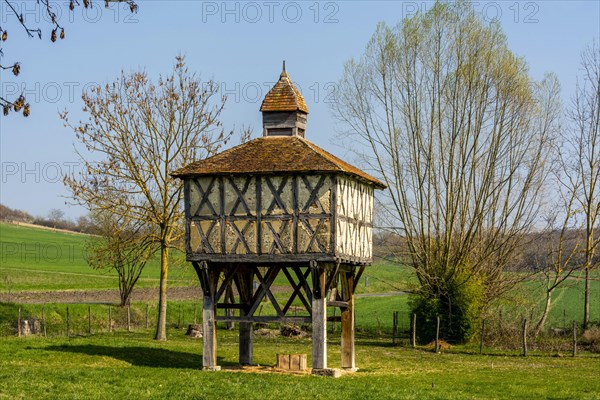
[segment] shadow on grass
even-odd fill
[[[202,369],[202,355],[200,354],[169,350],[165,349],[148,347],[116,347],[96,345],[65,345],[63,346],[51,346],[46,348],[46,350],[70,353],[77,353],[95,356],[103,356],[110,357],[127,362],[135,366],[163,368],[198,369]],[[225,362],[220,357],[217,365],[237,365],[237,364]]]

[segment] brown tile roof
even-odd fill
[[[194,162],[172,173],[172,176],[179,177],[194,175],[236,174],[251,173],[262,174],[288,172],[300,172],[304,173],[315,172],[321,172],[342,173],[352,175],[362,180],[372,184],[377,188],[382,189],[386,187],[383,183],[366,173],[334,156],[305,139],[298,136],[265,136],[232,148],[206,159]]]
[[[285,69],[281,74],[279,80],[267,94],[262,103],[260,110],[262,112],[285,111],[301,111],[308,114],[308,109],[304,100],[301,94],[291,81]]]

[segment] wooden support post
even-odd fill
[[[253,361],[253,322],[239,322],[239,361],[240,365],[252,365]],[[240,316],[242,317],[249,316],[248,311],[252,305],[251,303],[253,295],[253,271],[248,271],[239,274],[238,287],[240,299],[241,303],[245,304],[244,308],[240,309]]]
[[[205,295],[203,305],[203,370],[218,370],[221,368],[217,366],[216,347],[216,333],[215,310],[215,303],[213,295]]]
[[[343,297],[348,303],[348,308],[342,309],[341,316],[342,333],[341,336],[341,367],[346,370],[356,370],[355,361],[355,335],[354,304],[354,273],[341,274],[342,279],[345,279],[345,285],[343,281]]]
[[[203,301],[203,370],[208,371],[219,371],[221,367],[217,365],[217,355],[216,318],[216,286],[218,282],[219,275],[219,271],[209,270],[207,263],[203,263],[202,272],[204,276],[203,283],[203,290],[204,294]]]
[[[313,286],[319,287],[313,287],[312,308],[312,370],[327,369],[327,312],[326,308],[327,302],[327,293],[324,293],[325,289],[327,276],[324,269],[316,264],[316,262],[311,262],[313,278]]]
[[[239,322],[239,334],[240,338],[239,345],[239,363],[242,365],[252,365],[253,355],[253,326],[252,322]]]

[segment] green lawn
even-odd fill
[[[0,340],[0,354],[7,355],[0,358],[0,399],[51,398],[77,399],[112,398],[160,399],[165,398],[192,399],[400,399],[600,399],[599,358],[595,357],[487,356],[468,354],[434,354],[427,351],[388,346],[387,342],[357,340],[357,358],[358,372],[338,379],[276,373],[262,373],[269,368],[253,372],[239,372],[234,369],[237,362],[237,341],[233,332],[219,331],[218,356],[222,372],[204,372],[200,370],[202,341],[185,338],[180,331],[171,334],[169,342],[156,342],[149,339],[149,333],[119,333],[67,339],[15,338]],[[307,353],[310,361],[310,341],[306,339],[266,338],[256,337],[254,351],[254,362],[262,366],[273,366],[277,353]],[[334,336],[329,342],[329,363],[331,367],[339,367],[339,340]]]

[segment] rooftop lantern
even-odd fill
[[[291,81],[286,71],[284,60],[283,65],[283,70],[278,81],[274,86],[267,94],[263,102],[260,110],[263,115],[263,136],[297,136],[304,137],[306,125],[308,110],[303,97]]]
[[[341,309],[341,368],[355,370],[354,333],[354,291],[361,274],[372,261],[372,225],[374,190],[386,188],[380,181],[329,153],[305,139],[307,108],[306,103],[286,72],[285,65],[279,79],[266,96],[260,109],[263,114],[263,136],[203,160],[194,162],[174,172],[184,182],[186,229],[186,257],[192,264],[199,278],[203,292],[203,367],[207,370],[218,370],[216,351],[216,321],[235,322],[239,324],[239,362],[243,365],[252,364],[253,323],[312,323],[312,368],[315,373],[327,372],[327,306]],[[283,302],[278,301],[272,291],[273,282],[281,274],[289,284],[288,299]],[[265,297],[273,304],[274,315],[258,315],[257,311]],[[220,309],[226,310],[223,315],[217,315]]]

